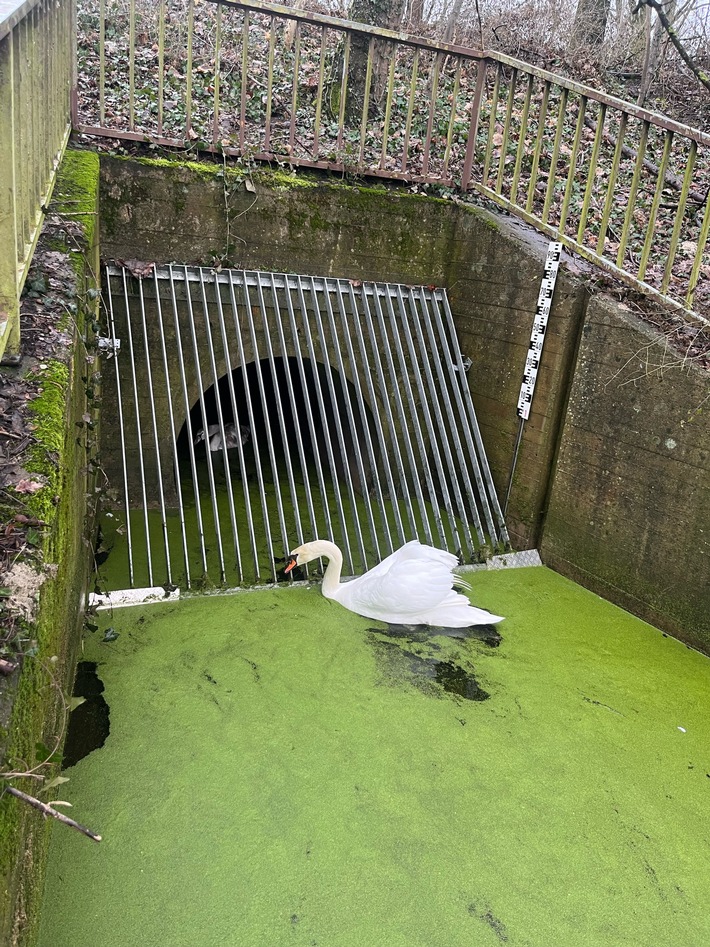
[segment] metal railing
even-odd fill
[[[50,198],[56,172],[71,130],[71,109],[73,36],[75,29],[74,5],[70,0],[12,0],[0,3],[0,356],[10,360],[18,355],[20,342],[19,301],[43,218],[43,212]]]
[[[703,311],[710,303],[710,271],[705,250],[710,223],[708,135],[612,97],[502,55],[481,52],[253,0],[241,3],[181,0],[82,0],[79,15],[80,132],[284,163],[476,191],[636,288],[682,307]]]

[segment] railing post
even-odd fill
[[[8,364],[19,360],[20,340],[19,305],[17,262],[17,234],[15,172],[16,154],[14,76],[14,38],[11,32],[0,41],[0,127],[3,131],[0,137],[0,358]]]

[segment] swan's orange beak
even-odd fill
[[[289,573],[297,564],[297,557],[293,556],[289,560],[287,564],[284,569],[285,574]]]

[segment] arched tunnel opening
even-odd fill
[[[378,457],[373,434],[374,424],[372,411],[363,398],[359,405],[354,386],[330,366],[291,356],[252,361],[221,376],[217,385],[210,385],[193,404],[177,438],[177,451],[182,472],[189,476],[192,444],[195,461],[204,461],[208,447],[217,469],[222,469],[222,437],[226,438],[229,478],[256,478],[259,462],[267,480],[277,476],[287,476],[287,466],[302,481],[304,464],[313,471],[319,466],[326,479],[350,484],[358,495],[367,493],[376,475]],[[371,451],[365,451],[365,443],[372,445]],[[371,437],[364,437],[366,425]]]

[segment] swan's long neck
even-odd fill
[[[318,555],[329,558],[328,564],[323,577],[321,589],[323,596],[327,598],[334,598],[340,586],[340,580],[343,562],[343,557],[339,548],[334,544],[327,541],[318,541]]]

